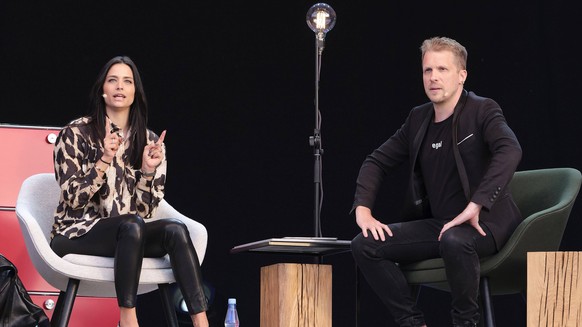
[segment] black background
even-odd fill
[[[27,125],[60,126],[86,113],[88,92],[102,65],[114,55],[129,55],[140,68],[150,106],[150,128],[159,133],[166,128],[169,169],[166,198],[175,208],[206,225],[210,236],[203,271],[207,283],[215,289],[215,299],[209,313],[213,327],[222,325],[228,297],[236,297],[243,326],[259,326],[259,283],[261,266],[286,261],[309,262],[310,258],[264,254],[229,254],[233,246],[272,237],[313,235],[313,153],[308,141],[314,129],[314,35],[305,23],[305,14],[314,1],[173,1],[155,2],[97,1],[1,1],[0,6],[0,123]],[[555,167],[582,168],[579,95],[581,91],[579,53],[580,20],[575,11],[562,1],[430,1],[328,1],[339,16],[335,28],[327,35],[321,74],[320,107],[322,118],[324,202],[322,216],[323,235],[351,239],[359,230],[349,213],[358,169],[364,157],[399,127],[412,106],[427,102],[422,86],[419,45],[426,38],[439,35],[453,37],[467,47],[469,53],[466,89],[497,100],[525,150],[519,170]],[[339,254],[325,258],[324,262],[333,264],[333,321],[335,326],[355,326],[355,268],[350,254]],[[406,172],[402,168],[384,187],[374,214],[388,222],[396,221]],[[430,326],[448,326],[449,294],[424,289],[420,301]],[[372,291],[362,282],[360,326],[392,326],[390,317]],[[525,304],[519,296],[502,296],[494,299],[498,326],[525,326]],[[580,250],[580,203],[574,209],[561,246],[565,250]]]

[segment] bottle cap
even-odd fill
[[[236,304],[236,299],[234,298],[229,298],[228,300],[228,304]]]

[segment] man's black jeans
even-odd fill
[[[480,257],[491,255],[496,252],[495,242],[488,229],[482,223],[481,226],[487,235],[482,237],[472,226],[465,224],[451,228],[438,241],[438,236],[443,226],[448,221],[437,219],[426,219],[415,221],[391,224],[389,226],[393,233],[393,237],[386,235],[386,241],[375,240],[369,232],[367,238],[360,234],[355,237],[351,244],[352,254],[363,276],[388,308],[398,324],[404,327],[415,327],[424,325],[424,315],[417,307],[406,280],[397,264],[411,262],[440,257],[444,259],[447,277],[451,288],[452,304],[451,314],[454,325],[464,326],[468,323],[478,323],[479,319],[478,295],[480,275]]]

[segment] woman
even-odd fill
[[[164,219],[145,224],[144,219],[150,218],[163,197],[166,174],[165,148],[163,144],[165,130],[159,137],[147,128],[147,103],[139,73],[133,61],[129,57],[121,56],[112,59],[103,67],[92,89],[90,96],[90,115],[71,122],[59,134],[54,151],[55,173],[61,188],[60,202],[56,211],[52,234],[51,248],[60,256],[72,253],[115,257],[115,285],[120,312],[120,327],[138,326],[135,306],[139,279],[143,257],[159,257],[169,254],[175,277],[183,295],[195,327],[209,327],[206,311],[208,307],[201,281],[200,265],[186,226],[177,219]]]

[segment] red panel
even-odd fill
[[[0,252],[12,262],[18,268],[18,274],[28,292],[46,293],[55,295],[30,295],[34,302],[43,308],[50,319],[53,311],[46,308],[44,304],[46,300],[51,299],[56,303],[58,291],[47,283],[38,273],[34,267],[28,255],[20,227],[14,209],[21,184],[28,177],[34,174],[46,172],[50,173],[54,172],[52,155],[54,146],[49,140],[49,134],[55,139],[61,129],[56,127],[43,127],[4,125],[0,125],[0,152],[2,156],[0,163]],[[78,297],[75,301],[69,327],[101,326],[106,327],[116,326],[119,319],[119,310],[116,298]]]
[[[22,181],[31,175],[38,173],[54,172],[53,155],[54,144],[49,142],[49,136],[54,137],[59,134],[60,128],[52,127],[35,127],[4,125],[0,125],[0,153],[2,153],[2,160],[0,164],[0,207],[15,207],[17,197]]]

